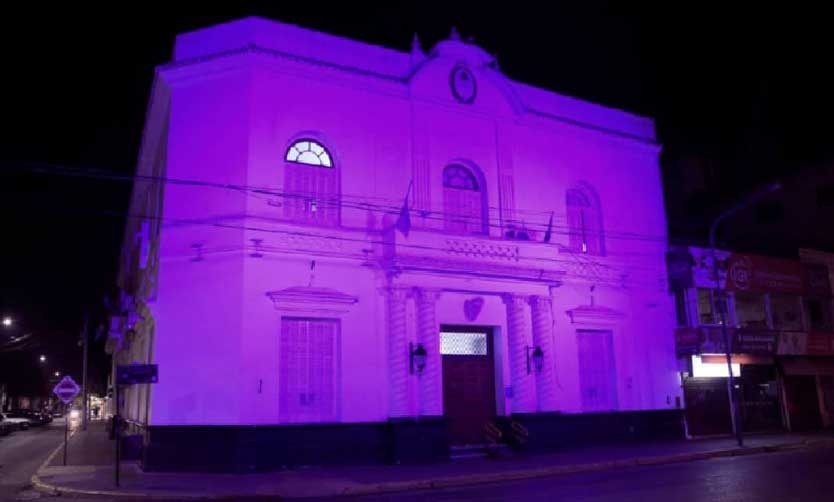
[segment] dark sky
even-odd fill
[[[4,73],[1,139],[2,267],[0,271],[0,312],[16,316],[20,333],[31,331],[41,347],[0,354],[0,382],[4,372],[22,373],[38,351],[50,353],[50,368],[79,374],[80,353],[76,343],[85,309],[99,309],[102,297],[113,285],[123,220],[102,213],[124,213],[130,188],[127,183],[53,176],[20,169],[37,163],[133,172],[154,67],[170,58],[175,33],[254,14],[407,51],[414,31],[419,33],[425,48],[447,36],[452,25],[497,56],[504,72],[513,78],[570,95],[656,117],[665,159],[702,155],[718,159],[735,191],[832,156],[832,127],[826,122],[834,108],[830,71],[832,42],[823,11],[771,11],[761,3],[731,11],[725,3],[692,2],[678,9],[634,2],[502,2],[502,7],[489,7],[487,2],[444,2],[364,4],[360,2],[231,2],[222,7],[208,3],[164,2],[107,3],[97,7],[75,2],[59,7],[37,3],[27,11],[4,11],[0,35]],[[106,364],[98,346],[97,365]]]

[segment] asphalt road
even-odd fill
[[[25,497],[30,483],[30,478],[52,450],[63,442],[64,428],[63,420],[57,419],[50,424],[44,426],[32,428],[26,431],[16,431],[7,436],[0,437],[0,501],[19,500],[21,496]]]
[[[600,501],[633,502],[779,502],[834,501],[834,448],[827,448],[706,460],[684,463],[629,468],[618,470],[486,485],[457,489],[417,492],[350,499],[355,502],[477,501],[481,502],[514,501],[532,502],[543,501],[595,502]]]
[[[690,502],[761,502],[834,501],[834,448],[819,448],[788,452],[715,459],[665,465],[638,467],[608,471],[476,486],[454,489],[422,491],[387,495],[330,499],[351,502],[476,501],[480,502],[519,501],[529,502],[546,501],[592,502],[603,501],[630,502]],[[52,426],[31,429],[0,438],[0,501],[38,500],[57,501],[61,499],[77,502],[110,501],[126,502],[126,499],[56,497],[36,492],[29,487],[29,479],[46,457],[63,439],[62,423],[55,422]]]

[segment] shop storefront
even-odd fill
[[[682,368],[682,382],[688,431],[690,435],[697,436],[731,433],[732,427],[727,381],[729,374],[721,329],[712,327],[678,329],[678,349],[688,353],[681,356]],[[773,355],[776,339],[772,333],[752,332],[729,328],[729,335],[735,351],[745,351],[732,356],[731,364],[739,402],[740,414],[744,430],[760,432],[778,430],[783,428],[777,366]],[[688,338],[688,345],[683,345],[683,338]]]
[[[834,418],[834,370],[834,336],[831,332],[831,291],[827,279],[828,269],[824,266],[808,266],[797,261],[717,251],[718,281],[713,272],[712,252],[697,248],[687,248],[685,253],[676,250],[678,260],[682,255],[689,266],[688,276],[682,266],[672,267],[679,274],[671,281],[676,287],[678,323],[676,344],[685,402],[688,433],[694,436],[729,433],[732,429],[730,405],[727,384],[729,374],[722,320],[727,323],[727,335],[731,343],[732,367],[743,430],[750,432],[781,430],[811,430],[831,425]],[[722,302],[717,284],[726,292]]]

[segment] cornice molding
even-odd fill
[[[348,312],[351,306],[358,302],[358,297],[329,288],[300,286],[268,292],[265,295],[271,299],[276,310],[288,312],[295,312],[339,315]]]

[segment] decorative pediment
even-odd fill
[[[282,311],[337,315],[347,312],[351,306],[358,302],[358,297],[346,294],[330,288],[297,286],[265,293],[272,301],[275,308]]]
[[[624,313],[617,310],[602,306],[596,305],[582,305],[566,311],[566,313],[570,318],[572,324],[614,324],[625,317]]]

